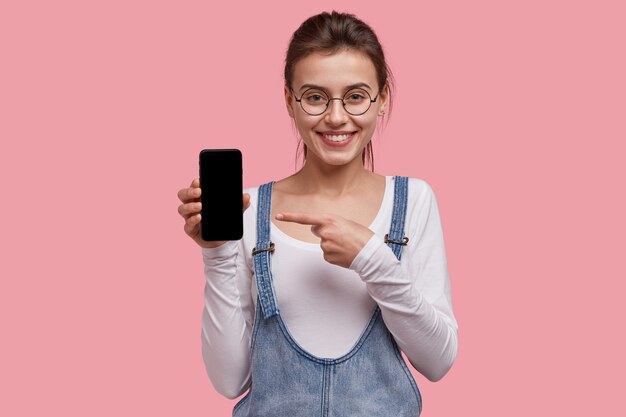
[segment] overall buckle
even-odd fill
[[[406,246],[409,240],[409,238],[405,236],[406,237],[403,237],[402,241],[398,241],[394,240],[388,238],[388,234],[386,234],[384,238],[384,242],[387,243],[392,243],[397,244],[402,246]]]
[[[270,252],[274,252],[275,248],[275,247],[274,243],[270,242],[270,246],[266,248],[260,249],[253,248],[252,254],[253,256],[260,253],[268,251]]]

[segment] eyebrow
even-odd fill
[[[370,86],[364,82],[360,82],[360,83],[353,84],[346,87],[345,90],[350,90],[356,88],[360,88],[365,87],[371,90],[372,90]],[[304,84],[299,90],[301,93],[303,89],[311,88],[318,89],[326,91],[328,90],[324,87],[312,84]]]

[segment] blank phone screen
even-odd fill
[[[201,231],[203,240],[208,241],[239,240],[243,237],[242,166],[242,153],[236,149],[206,149],[200,152],[200,180],[202,209],[201,214]]]

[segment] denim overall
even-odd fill
[[[391,334],[385,325],[378,305],[360,338],[348,353],[338,358],[322,358],[314,356],[300,347],[290,334],[280,314],[275,297],[272,282],[270,253],[274,251],[274,245],[270,240],[270,217],[272,182],[259,186],[257,225],[257,243],[253,252],[258,298],[251,342],[251,367],[252,383],[249,392],[234,406],[233,417],[348,417],[352,416],[371,417],[386,417],[419,416],[422,406],[420,392]],[[403,236],[407,201],[408,178],[404,177],[394,177],[394,204],[390,231],[385,240],[399,260],[403,247],[409,239]]]

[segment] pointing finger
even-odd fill
[[[327,216],[323,215],[314,214],[298,213],[276,213],[276,219],[282,221],[293,222],[301,224],[312,225],[322,225],[327,222]]]

